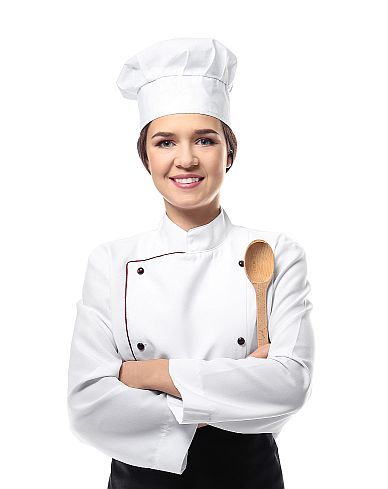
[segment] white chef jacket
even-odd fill
[[[81,298],[78,302],[69,362],[68,405],[70,428],[78,438],[113,458],[131,465],[182,474],[186,467],[188,450],[200,422],[225,430],[238,433],[273,433],[275,439],[284,425],[302,406],[311,394],[314,350],[314,337],[310,319],[311,303],[307,297],[311,287],[307,279],[306,256],[302,246],[283,233],[258,230],[232,224],[225,210],[222,206],[220,213],[209,223],[186,231],[173,222],[164,212],[157,228],[129,237],[99,244],[89,255]],[[276,269],[267,291],[268,334],[271,343],[267,359],[247,356],[257,348],[256,295],[244,269],[244,257],[247,246],[253,239],[264,239],[273,248]],[[128,387],[117,378],[123,361],[169,358],[169,372],[183,399],[158,391]]]

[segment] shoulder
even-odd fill
[[[292,236],[284,232],[276,230],[267,230],[243,226],[233,225],[234,232],[239,236],[239,241],[244,248],[252,241],[257,239],[261,239],[267,242],[271,247],[274,255],[275,265],[274,277],[283,275],[286,270],[298,270],[298,273],[306,274],[307,270],[306,255],[305,250],[301,243]]]
[[[277,230],[268,230],[238,225],[233,224],[233,229],[236,234],[246,236],[249,240],[260,239],[265,240],[272,247],[274,254],[282,252],[286,250],[293,251],[305,254],[303,246],[298,241],[288,234]]]
[[[89,260],[112,260],[112,257],[116,259],[125,256],[131,256],[139,250],[144,250],[151,246],[155,241],[157,233],[157,228],[140,232],[127,237],[104,241],[94,246],[89,253]]]
[[[288,234],[280,232],[278,236],[276,244],[276,251],[283,252],[287,251],[294,254],[301,255],[305,256],[305,250],[301,243],[294,238]]]

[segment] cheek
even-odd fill
[[[221,145],[217,145],[212,153],[209,157],[208,161],[212,166],[221,167],[222,167],[222,163],[224,160],[226,161],[227,152],[226,151]]]
[[[158,161],[157,152],[152,148],[147,148],[147,155],[148,159],[151,163],[153,161]]]
[[[168,165],[169,160],[166,154],[162,153],[162,152],[151,149],[147,152],[149,167],[153,169],[155,173],[161,173],[165,170],[167,163]]]
[[[222,152],[218,153],[220,154],[215,155],[212,159],[207,162],[207,169],[209,174],[213,179],[220,180],[223,178],[224,170],[225,172],[224,168],[222,156]]]

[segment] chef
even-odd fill
[[[92,445],[112,459],[109,488],[246,488],[281,489],[284,485],[276,439],[283,427],[302,407],[311,394],[314,353],[314,339],[310,316],[311,308],[305,251],[301,245],[284,233],[241,226],[232,223],[220,200],[220,188],[235,159],[237,143],[230,126],[230,94],[237,65],[236,55],[214,38],[174,38],[153,44],[128,60],[121,70],[117,84],[123,96],[137,101],[140,115],[139,154],[164,202],[163,212],[152,230],[100,244],[89,254],[81,298],[78,302],[69,362],[68,403],[70,427],[80,440]],[[267,293],[268,346],[258,348],[255,291],[244,270],[244,254],[249,243],[256,239],[266,240],[274,252],[275,268]],[[258,205],[259,216],[264,210]]]

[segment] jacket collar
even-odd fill
[[[177,225],[170,219],[164,210],[158,229],[163,246],[172,251],[197,252],[210,250],[218,246],[223,242],[231,228],[232,224],[225,210],[220,205],[220,213],[210,222],[206,224],[192,228],[187,231]]]

